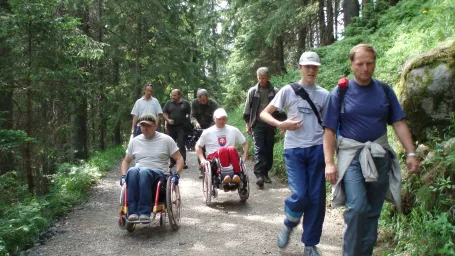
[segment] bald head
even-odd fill
[[[181,93],[179,89],[173,89],[171,92],[171,96],[173,101],[176,102],[180,102],[181,97]]]

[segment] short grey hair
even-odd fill
[[[200,88],[199,90],[198,88],[197,94],[197,98],[201,98],[202,96],[206,96],[208,99],[208,91],[205,89]]]
[[[257,73],[256,71],[257,75],[264,75],[268,77],[270,77],[270,73],[268,68],[266,67],[260,67],[259,69],[258,67]]]

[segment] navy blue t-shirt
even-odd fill
[[[360,86],[351,78],[344,99],[344,113],[341,113],[339,87],[335,87],[331,94],[328,108],[323,120],[323,126],[334,130],[339,129],[340,135],[363,143],[369,141],[374,141],[387,132],[387,125],[403,119],[406,117],[392,88],[387,88],[388,97],[379,82],[373,79],[371,83],[367,86]]]

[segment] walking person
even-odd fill
[[[184,169],[187,169],[188,167],[186,163],[186,149],[185,145],[186,133],[184,126],[185,122],[189,121],[191,111],[191,107],[188,101],[184,100],[179,89],[173,89],[171,93],[171,100],[167,101],[163,108],[163,116],[167,123],[167,129],[170,137],[172,137],[176,142],[179,148],[180,153],[184,160]],[[171,157],[171,163],[169,167],[171,168],[175,166],[175,160]]]
[[[246,123],[246,130],[249,135],[253,135],[254,143],[254,173],[257,179],[256,184],[262,189],[265,183],[270,183],[272,182],[269,176],[269,172],[273,165],[273,151],[275,140],[275,135],[276,127],[273,126],[263,121],[259,115],[273,99],[278,91],[278,89],[272,86],[269,80],[270,78],[270,74],[267,67],[260,67],[256,72],[258,83],[249,89],[246,100],[243,114],[243,118]]]
[[[162,116],[162,110],[160,104],[157,99],[152,96],[153,92],[153,88],[151,83],[146,83],[143,87],[144,96],[136,101],[130,114],[133,115],[131,133],[132,136],[136,136],[141,134],[141,130],[137,120],[141,116],[145,114],[152,114],[156,117],[157,123],[156,123],[158,128],[160,119],[159,116]]]
[[[396,154],[388,143],[387,132],[387,124],[392,125],[397,137],[407,152],[406,162],[409,173],[416,173],[419,167],[411,135],[404,119],[405,115],[392,88],[387,84],[372,78],[374,71],[377,52],[371,45],[360,44],[350,49],[350,66],[355,78],[340,84],[332,93],[328,108],[323,123],[325,128],[324,141],[324,148],[326,168],[325,173],[326,178],[332,185],[332,203],[334,207],[345,205],[347,209],[344,213],[343,250],[343,255],[349,256],[372,255],[377,238],[378,219],[388,190],[395,205],[400,209],[400,195],[401,173],[400,166]],[[337,166],[334,162],[334,155],[337,150]],[[339,127],[339,137],[335,137]]]
[[[191,108],[191,122],[196,129],[206,129],[215,124],[213,117],[215,110],[219,108],[219,104],[216,101],[209,97],[208,90],[201,88],[197,92],[197,98],[192,101]],[[203,170],[200,164],[200,160],[198,157],[198,161],[200,173],[199,178],[201,178],[204,176],[202,174]],[[206,155],[205,147],[202,147],[202,151],[204,156]],[[200,138],[198,137],[200,136],[196,137],[196,141]],[[202,133],[196,133],[200,135]]]
[[[320,64],[320,58],[316,52],[304,52],[299,59],[299,69],[301,76],[299,81],[285,86],[279,90],[275,97],[261,113],[260,118],[269,124],[278,127],[283,131],[286,131],[284,145],[284,158],[287,170],[288,182],[292,195],[285,199],[285,215],[284,224],[278,235],[278,248],[285,248],[289,241],[290,234],[299,223],[303,215],[303,232],[301,240],[304,245],[304,255],[319,256],[319,251],[316,247],[320,240],[325,213],[325,199],[326,195],[324,173],[325,168],[323,150],[323,131],[319,118],[325,114],[330,96],[327,90],[315,84],[316,78]],[[282,121],[275,119],[271,114],[278,109],[285,109],[289,119]],[[307,95],[306,100],[300,95]]]
[[[202,88],[197,90],[197,98],[192,101],[191,106],[191,122],[196,129],[206,129],[213,125],[214,125],[213,116],[214,111],[219,108],[219,104],[214,100],[210,98],[207,90]]]

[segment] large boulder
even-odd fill
[[[454,120],[455,106],[455,45],[448,47],[444,47],[422,55],[411,60],[406,64],[399,84],[396,90],[400,101],[407,116],[407,120],[414,138],[420,143],[426,142],[435,132],[439,132],[441,136],[451,125],[455,128]]]

